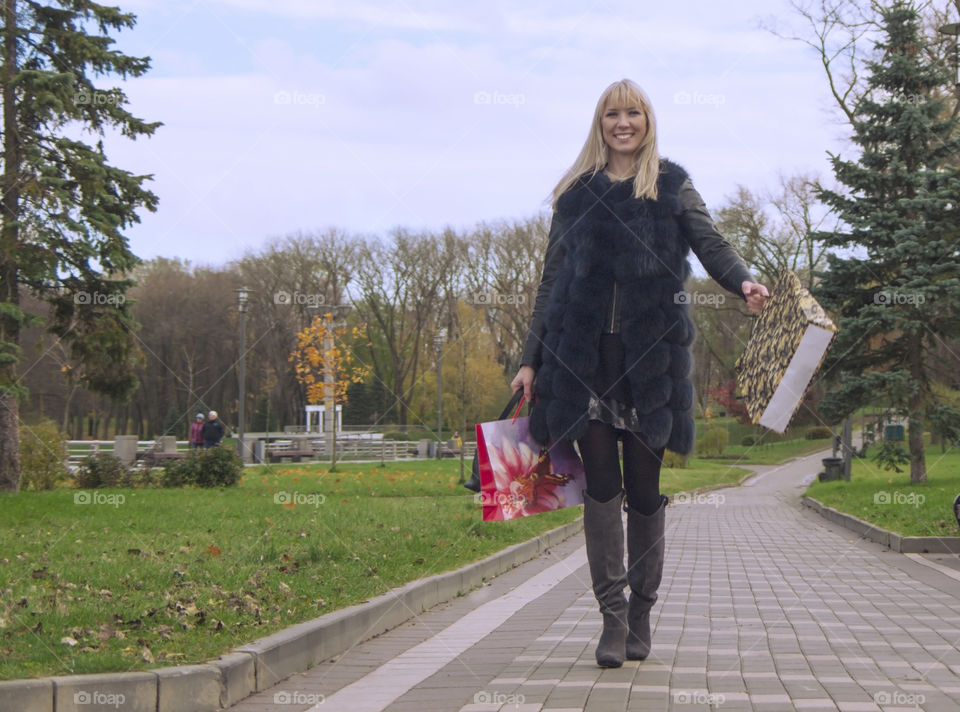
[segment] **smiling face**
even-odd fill
[[[633,158],[639,149],[646,135],[647,123],[644,111],[638,106],[633,105],[628,106],[611,101],[605,105],[601,120],[602,137],[611,154],[618,154],[623,158]]]

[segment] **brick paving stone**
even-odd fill
[[[684,504],[667,509],[666,562],[659,600],[652,613],[653,650],[647,661],[627,661],[621,669],[599,669],[592,655],[601,626],[583,557],[581,535],[469,594],[425,612],[409,622],[230,708],[232,712],[300,712],[311,707],[273,703],[277,690],[324,696],[313,712],[444,712],[618,710],[695,712],[721,700],[716,710],[759,712],[837,710],[841,712],[960,711],[960,582],[840,529],[799,506],[799,494],[819,464],[819,455],[780,467],[762,468],[749,486],[725,490],[723,504]],[[503,606],[528,580],[566,565],[555,584],[538,591],[483,637],[459,653],[445,653],[443,646],[430,648],[431,669],[413,653],[452,625],[480,617],[484,605]],[[342,694],[365,685],[389,702],[365,706],[363,699],[341,707]]]

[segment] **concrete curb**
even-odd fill
[[[460,569],[408,583],[367,602],[343,609],[262,638],[207,663],[164,668],[143,672],[82,675],[25,680],[0,681],[0,712],[191,712],[216,712],[322,661],[340,654],[358,643],[393,628],[429,608],[463,594],[491,579],[537,556],[576,534],[583,526],[582,517]]]
[[[902,536],[825,505],[811,497],[804,495],[801,499],[802,504],[818,513],[826,519],[854,532],[860,536],[888,547],[898,553],[947,553],[960,554],[960,537],[922,537]]]

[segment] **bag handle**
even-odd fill
[[[511,412],[513,412],[512,420],[515,420],[519,413],[524,401],[524,393],[522,388],[514,392],[508,403],[497,420],[504,420],[511,416]]]

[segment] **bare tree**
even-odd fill
[[[496,349],[497,359],[506,375],[515,373],[518,367],[533,308],[547,244],[549,228],[549,216],[542,214],[522,221],[487,224],[482,222],[468,237],[466,280],[467,301],[482,309]]]
[[[437,313],[441,306],[445,276],[454,269],[456,253],[450,235],[440,236],[395,230],[388,244],[371,237],[361,249],[356,282],[357,293],[353,301],[361,319],[367,324],[370,341],[369,362],[375,378],[379,379],[392,394],[398,423],[407,424],[414,392],[430,340],[438,322]]]
[[[795,271],[809,287],[813,285],[813,272],[825,266],[826,254],[823,246],[812,237],[817,231],[830,228],[836,221],[828,209],[818,201],[816,178],[809,175],[797,175],[788,177],[780,176],[777,190],[754,192],[739,184],[735,194],[716,211],[718,229],[728,238],[759,277],[771,282],[784,269]]]
[[[870,93],[865,81],[868,63],[882,59],[875,46],[883,31],[879,12],[886,4],[877,0],[790,0],[789,4],[800,21],[800,28],[786,27],[784,22],[765,22],[760,25],[779,37],[808,45],[815,51],[824,70],[830,91],[835,103],[849,124],[854,122],[857,104]],[[930,41],[928,61],[952,64],[956,46],[954,38],[938,32],[938,28],[950,21],[951,7],[960,14],[960,0],[935,1],[926,0],[915,4],[923,20],[924,31]],[[943,89],[944,95],[953,95],[952,111],[954,116],[960,111],[960,90],[946,85]]]

